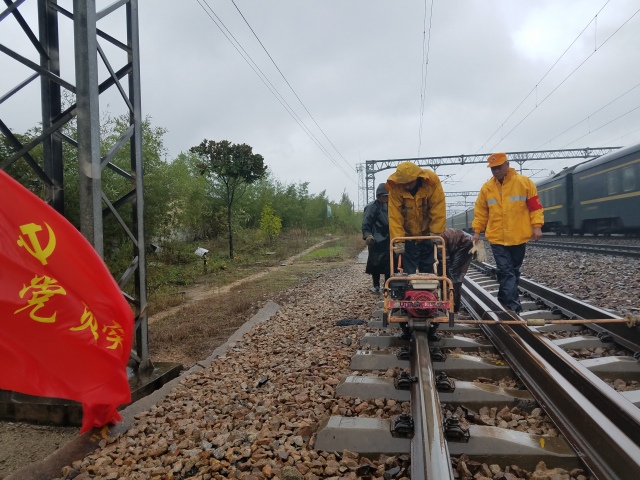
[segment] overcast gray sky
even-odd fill
[[[143,113],[152,117],[153,124],[168,129],[165,139],[169,160],[205,138],[250,144],[263,157],[276,178],[285,183],[308,182],[312,194],[326,190],[330,199],[338,201],[344,190],[358,206],[357,165],[369,160],[530,150],[631,145],[640,142],[640,4],[639,0],[448,0],[404,1],[354,0],[140,0],[142,97]],[[484,166],[438,167],[446,191],[478,190],[490,174]],[[18,133],[26,126],[20,102],[31,105],[25,97],[0,106],[0,117]],[[7,57],[0,53],[0,95],[26,75],[20,68],[7,70]],[[537,179],[579,161],[525,163]],[[0,23],[0,41],[32,49],[7,20]],[[114,114],[122,113],[118,100],[106,99],[100,107]],[[99,27],[118,36],[117,18],[106,18]],[[379,173],[376,182],[383,182],[392,171]],[[99,9],[112,3],[98,0]],[[265,74],[262,80],[254,71],[259,69]]]

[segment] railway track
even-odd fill
[[[529,242],[528,245],[537,248],[548,248],[584,252],[595,254],[618,256],[636,258],[640,258],[640,246],[604,243],[589,243],[585,242],[557,241],[544,239],[537,242]]]
[[[401,338],[398,328],[381,329],[382,306],[377,305],[371,325],[336,327],[333,321],[349,312],[351,320],[367,317],[372,305],[363,280],[353,292],[346,290],[359,281],[360,266],[337,278],[330,278],[311,294],[316,300],[289,307],[255,330],[211,366],[182,380],[180,388],[148,412],[141,412],[126,436],[114,437],[79,463],[61,463],[60,477],[70,479],[79,474],[115,478],[152,478],[151,472],[175,472],[174,478],[192,478],[197,470],[214,478],[240,478],[273,463],[272,478],[286,467],[296,467],[310,478],[359,478],[494,479],[557,478],[577,480],[601,478],[636,478],[635,412],[638,390],[618,391],[620,382],[631,386],[638,379],[636,331],[623,324],[559,324],[522,328],[533,333],[532,345],[512,325],[441,325],[440,340],[428,339],[428,332],[417,329],[409,342]],[[613,314],[521,278],[523,318],[544,318],[548,321],[578,321],[582,318],[607,318]],[[490,265],[480,265],[468,275],[464,301],[467,312],[484,321],[510,318],[495,302],[496,285]],[[251,448],[236,450],[237,434],[262,431]],[[504,338],[494,344],[483,332],[504,329],[517,346],[506,349]],[[555,397],[569,390],[567,422],[580,420],[574,430],[561,422],[563,404]],[[184,444],[185,454],[170,449],[161,455],[153,445],[167,441]],[[234,433],[228,440],[215,424],[228,421]],[[195,438],[195,425],[207,435],[201,448]],[[241,460],[221,465],[226,455],[244,456]],[[297,423],[312,416],[324,425]],[[545,357],[544,350],[558,352],[559,360]],[[584,376],[589,382],[576,387],[576,376]],[[528,362],[545,366],[538,374]],[[563,362],[569,365],[565,376],[560,367]],[[598,418],[584,427],[582,419]],[[537,384],[548,390],[535,393]],[[13,478],[32,478],[19,474]]]
[[[617,392],[610,384],[640,382],[640,367],[635,357],[640,350],[640,332],[622,323],[549,323],[599,319],[615,319],[615,315],[521,278],[523,305],[522,319],[545,321],[547,325],[535,327],[506,323],[517,321],[496,302],[497,288],[493,267],[484,264],[474,266],[465,280],[463,303],[471,318],[489,323],[471,325],[441,326],[441,339],[428,338],[427,332],[415,330],[410,343],[391,331],[365,336],[361,341],[363,349],[352,358],[352,368],[358,372],[402,370],[391,386],[389,378],[354,376],[336,389],[338,394],[374,398],[381,395],[411,401],[411,413],[367,428],[355,418],[335,420],[332,427],[318,433],[318,448],[359,449],[358,437],[367,437],[369,453],[375,451],[411,454],[411,477],[442,480],[456,478],[493,478],[494,472],[564,469],[569,478],[640,479],[640,390]],[[546,417],[556,425],[542,434],[532,413]],[[352,437],[346,443],[339,425],[342,421]],[[505,387],[503,378],[514,378],[519,388]],[[574,358],[576,351],[595,358]],[[601,356],[601,351],[617,354]]]
[[[559,324],[536,328],[519,325],[495,325],[482,327],[524,384],[558,426],[563,435],[576,450],[577,454],[597,478],[612,479],[639,478],[640,472],[640,416],[636,392],[625,396],[612,389],[603,379],[621,376],[638,379],[640,372],[637,361],[632,355],[595,358],[587,360],[577,360],[568,355],[567,350],[587,345],[605,348],[616,339],[632,353],[640,351],[640,338],[636,329],[621,323],[596,324],[585,323],[586,327],[600,336],[582,335],[560,340],[550,340],[543,335],[544,331],[565,329],[571,325]],[[522,285],[525,301],[522,318],[544,318],[550,320],[611,319],[615,317],[609,313],[531,282],[524,280]],[[486,300],[490,307],[496,307],[498,303],[488,298],[480,284],[493,276],[493,269],[485,266],[468,279],[468,306],[477,316],[485,308],[479,303]],[[498,312],[499,320],[510,320],[510,314]]]

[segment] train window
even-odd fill
[[[624,192],[632,191],[636,189],[636,181],[635,166],[628,166],[622,170],[622,188]]]
[[[612,195],[616,194],[620,192],[620,177],[617,173],[617,171],[612,171],[607,173],[607,194]]]

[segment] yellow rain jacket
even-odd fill
[[[410,162],[404,162],[399,164],[396,171],[388,178],[385,187],[389,194],[388,206],[389,228],[390,238],[409,236],[424,236],[430,233],[442,233],[446,226],[446,209],[444,192],[439,177],[432,171],[421,168]],[[401,186],[418,179],[419,177],[423,179],[422,184],[414,197]]]
[[[539,200],[536,186],[528,177],[518,174],[514,168],[510,168],[501,185],[494,177],[487,181],[482,187],[474,207],[474,218],[472,225],[474,232],[481,233],[484,229],[486,238],[490,243],[511,246],[523,244],[531,239],[534,227],[541,227],[544,222],[543,208]]]

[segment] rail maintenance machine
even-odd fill
[[[454,303],[453,284],[446,274],[446,243],[442,236],[396,237],[390,241],[390,251],[391,275],[385,283],[384,290],[383,326],[393,323],[405,324],[409,330],[426,330],[430,327],[437,328],[437,324],[449,322],[449,326],[454,327]],[[398,254],[397,270],[394,266],[394,244],[406,241],[420,241],[429,240],[433,241],[434,257],[433,273],[424,273],[406,274],[402,268],[402,254]]]

